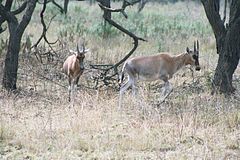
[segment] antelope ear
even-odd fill
[[[84,52],[84,54],[88,52],[90,49],[85,49]]]
[[[191,52],[190,51],[188,47],[186,49],[187,53]]]
[[[74,53],[76,52],[70,49],[69,51],[70,53]]]
[[[77,52],[70,49],[69,51],[72,55],[73,54],[77,55],[78,53]]]

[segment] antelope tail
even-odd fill
[[[120,73],[118,81],[120,86],[122,85],[124,79],[124,75],[126,63],[123,64],[125,65],[123,65],[121,73]]]

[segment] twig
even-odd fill
[[[171,89],[164,97],[160,102],[159,105],[163,103],[165,100],[170,94],[171,92],[172,94],[173,89]]]
[[[52,3],[59,8],[60,12],[63,13],[64,13],[64,9],[57,3],[56,4],[55,0],[52,0]]]

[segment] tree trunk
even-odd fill
[[[215,91],[216,87],[220,89],[220,92],[225,93],[231,93],[235,90],[232,84],[232,80],[233,74],[239,62],[240,52],[240,0],[232,0],[229,6],[230,10],[229,15],[229,24],[224,25],[226,15],[224,15],[223,21],[219,13],[220,9],[220,0],[201,0],[205,10],[206,15],[213,30],[216,40],[217,52],[219,55],[218,63],[216,68],[215,73],[213,80],[213,91]],[[226,1],[225,4],[226,6]]]
[[[106,10],[105,9],[104,14],[103,16],[107,18],[107,19],[111,19],[111,12]],[[110,0],[104,0],[102,3],[102,5],[107,6],[105,7],[111,8]]]
[[[16,33],[17,29],[16,29],[18,24],[12,23],[10,23],[9,25],[10,39],[9,37],[8,50],[6,55],[5,62],[4,73],[3,80],[2,84],[5,89],[10,90],[14,90],[18,87],[16,87],[17,79],[18,63],[18,60],[20,48],[20,44],[22,35],[18,35],[18,33]]]
[[[64,0],[64,13],[67,14],[68,8],[69,0]]]
[[[230,26],[229,27],[227,32],[225,36],[224,37],[224,41],[217,41],[218,50],[219,56],[218,62],[215,73],[213,81],[214,85],[220,87],[220,92],[226,93],[230,93],[234,91],[235,90],[233,86],[232,85],[232,80],[233,74],[239,62],[240,48],[240,21],[236,22]]]
[[[4,88],[9,91],[15,90],[17,87],[16,85],[17,81],[18,61],[19,57],[20,45],[22,36],[26,28],[30,21],[37,2],[36,0],[28,0],[27,5],[27,6],[20,22],[19,24],[16,16],[6,9],[4,6],[0,5],[0,15],[4,17],[3,18],[7,20],[8,24],[9,32],[10,35],[8,45],[8,49],[5,60],[4,71],[2,83],[3,88]]]
[[[109,36],[109,32],[107,31],[107,27],[111,27],[106,25],[108,25],[108,24],[106,20],[104,19],[111,19],[111,12],[107,10],[104,10],[104,15],[103,13],[104,21],[104,27],[103,31],[104,29],[103,37],[104,39],[108,37]],[[110,8],[111,8],[111,4],[110,0],[100,0],[99,2],[104,6]]]

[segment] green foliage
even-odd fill
[[[149,39],[155,39],[158,45],[158,50],[160,51],[164,50],[164,42],[166,39],[170,39],[174,41],[178,39],[187,39],[190,37],[205,37],[212,32],[210,27],[206,20],[194,18],[192,15],[188,15],[188,11],[180,10],[176,10],[167,12],[171,6],[169,5],[166,6],[157,4],[159,7],[154,6],[153,9],[144,8],[142,12],[138,13],[136,9],[132,8],[128,10],[127,9],[128,19],[126,19],[120,14],[112,13],[112,19],[130,31],[134,33],[139,36]],[[115,28],[105,23],[102,17],[103,13],[97,5],[91,6],[87,4],[81,5],[77,5],[73,3],[70,3],[69,8],[69,12],[66,16],[62,15],[56,17],[58,28],[58,35],[63,38],[71,38],[74,36],[79,36],[90,35],[94,37],[103,38],[108,38],[113,37],[122,36],[123,34]],[[54,6],[48,8],[48,17],[55,15],[57,10]],[[184,3],[178,5],[177,7],[183,7]],[[171,7],[174,8],[175,6]]]
[[[95,35],[97,36],[107,38],[105,37],[110,37],[119,35],[119,32],[110,25],[109,24],[104,22],[102,22],[98,23],[93,24],[93,25],[90,29],[89,27],[88,33],[93,34],[91,35]]]

